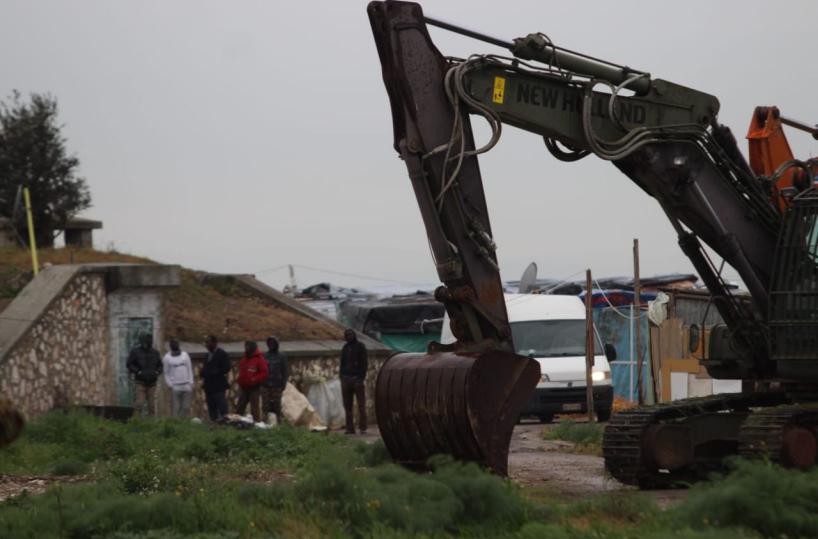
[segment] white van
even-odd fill
[[[516,353],[536,359],[541,367],[541,379],[521,416],[537,416],[542,422],[550,422],[556,413],[578,413],[587,411],[586,397],[585,342],[585,306],[577,296],[522,294],[504,294]],[[610,417],[613,397],[609,359],[613,361],[615,357],[606,358],[605,350],[596,333],[595,356],[592,374],[595,412],[600,421],[605,421]],[[454,342],[447,315],[444,319],[441,337],[441,344],[450,344]],[[612,355],[616,353],[609,345],[607,353]]]

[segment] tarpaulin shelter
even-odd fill
[[[375,301],[349,301],[341,304],[341,316],[344,322],[351,327],[379,340],[394,350],[406,352],[425,352],[429,342],[439,340],[444,313],[444,306],[428,294],[421,293],[408,296],[398,296]]]

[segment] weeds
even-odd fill
[[[593,422],[576,422],[572,420],[562,420],[554,427],[544,432],[544,437],[547,439],[568,441],[583,446],[596,446],[601,445],[604,425]]]
[[[719,480],[692,488],[685,502],[663,512],[640,493],[612,492],[576,502],[552,492],[522,491],[512,483],[470,465],[439,457],[430,461],[431,473],[417,474],[390,463],[383,443],[361,444],[341,436],[323,436],[288,427],[264,431],[241,431],[170,420],[135,420],[127,424],[112,423],[83,413],[51,413],[32,423],[19,443],[0,450],[0,470],[45,468],[55,474],[85,474],[91,464],[93,483],[58,486],[39,496],[19,496],[0,504],[0,537],[31,538],[65,537],[69,538],[170,539],[193,536],[202,539],[230,539],[264,537],[443,537],[448,536],[577,539],[605,537],[659,539],[741,539],[818,537],[818,470],[797,473],[766,464],[736,463],[734,471]],[[602,431],[598,425],[565,422],[553,430],[553,437],[591,445]]]
[[[732,473],[715,481],[694,486],[687,497],[673,512],[677,522],[683,522],[697,529],[716,527],[720,528],[743,527],[756,531],[765,537],[782,537],[797,538],[818,537],[818,468],[807,471],[788,470],[766,463],[752,463],[736,461]]]
[[[51,470],[51,473],[56,476],[69,476],[82,475],[88,472],[88,463],[72,458],[64,458],[66,459],[61,459],[55,462]]]

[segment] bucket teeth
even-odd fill
[[[506,475],[508,451],[511,434],[518,417],[539,379],[539,366],[534,360],[502,351],[489,351],[475,354],[436,353],[432,354],[398,354],[389,359],[382,367],[377,380],[375,399],[377,420],[384,443],[395,461],[413,469],[426,470],[429,457],[438,454],[446,454],[460,460],[477,462],[501,475]]]

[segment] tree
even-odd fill
[[[14,91],[7,102],[0,102],[0,202],[0,215],[11,218],[19,186],[23,185],[29,188],[37,242],[40,246],[53,246],[54,238],[69,219],[90,206],[91,198],[85,179],[77,176],[79,161],[77,157],[67,152],[57,116],[57,100],[48,94],[31,93],[29,102],[25,102],[18,91]],[[13,224],[22,238],[28,238],[24,212],[17,211],[17,218]]]

